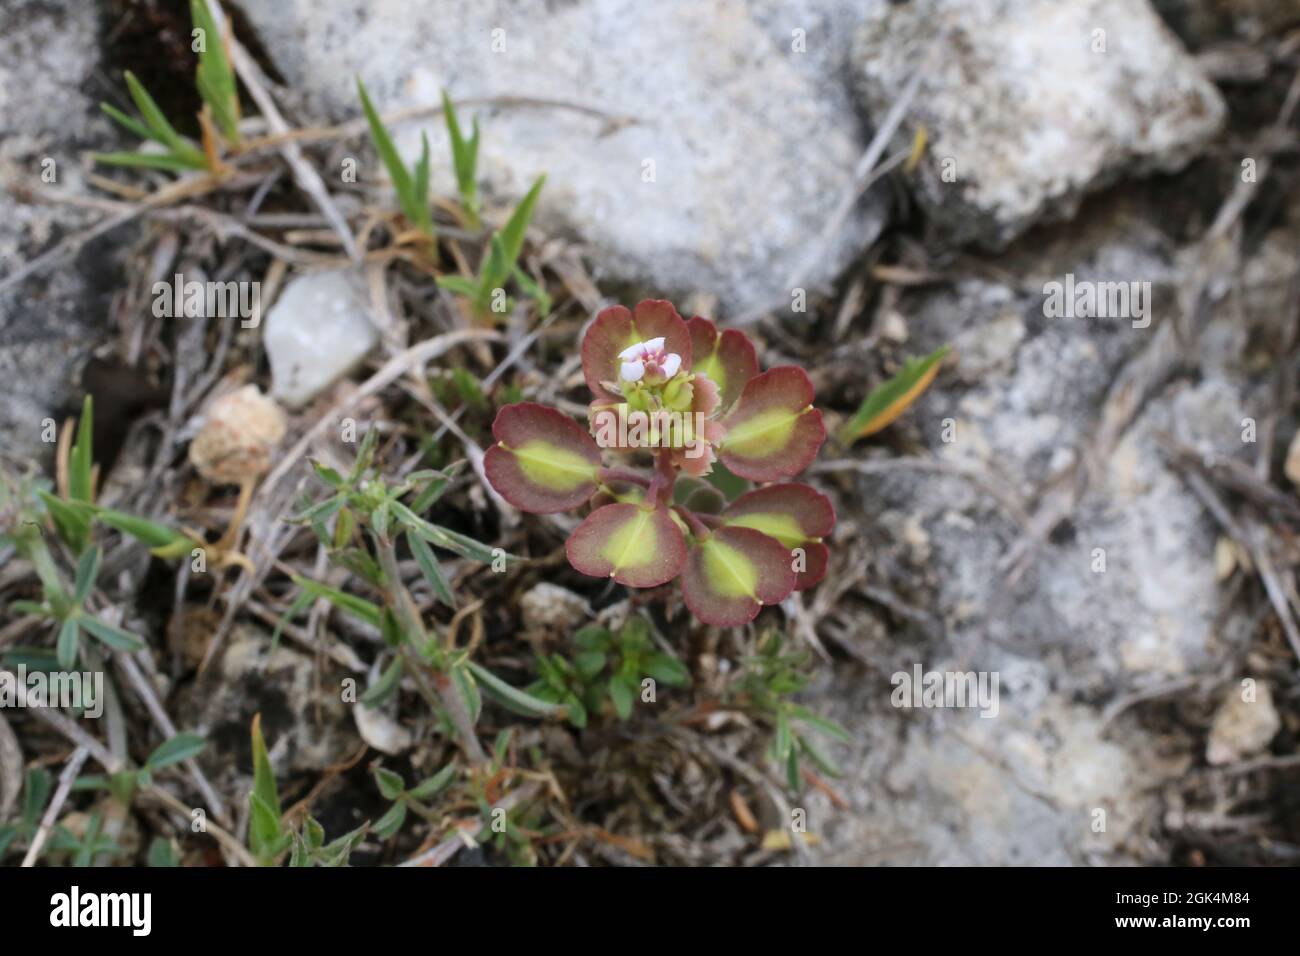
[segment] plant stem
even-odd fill
[[[436,672],[433,689],[429,688],[421,669],[424,663],[413,651],[411,642],[427,643],[427,637],[418,608],[402,580],[393,543],[389,538],[372,534],[381,567],[385,576],[387,595],[407,637],[407,643],[403,645],[402,651],[418,684],[431,705],[436,692],[436,701],[448,715],[459,736],[462,748],[472,765],[479,766],[487,764],[487,758],[474,730],[473,724],[455,685],[443,674]]]

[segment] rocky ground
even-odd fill
[[[516,384],[532,394],[569,397],[574,334],[598,306],[653,295],[752,331],[764,366],[792,360],[809,369],[830,422],[838,423],[907,357],[954,346],[934,384],[897,425],[849,449],[828,443],[812,477],[838,504],[831,575],[816,591],[762,618],[812,649],[819,666],[806,700],[853,735],[836,753],[845,775],[796,799],[809,811],[810,859],[835,864],[1295,863],[1300,857],[1295,540],[1296,365],[1300,213],[1293,118],[1300,92],[1300,5],[1289,0],[756,0],[455,2],[242,0],[236,25],[291,122],[305,129],[356,120],[356,74],[388,115],[433,104],[444,87],[482,122],[485,194],[506,207],[546,172],[531,263],[563,292],[568,307],[522,362]],[[234,495],[198,492],[183,460],[207,398],[233,380],[261,383],[289,410],[290,444],[401,347],[437,329],[447,305],[408,274],[319,272],[340,260],[282,170],[261,172],[267,214],[301,215],[302,241],[247,212],[137,216],[95,237],[85,231],[129,208],[96,181],[86,150],[124,147],[95,104],[120,99],[123,67],[177,93],[164,107],[185,110],[186,25],[147,0],[65,5],[10,0],[0,41],[0,178],[0,448],[10,462],[51,459],[40,423],[66,415],[86,389],[105,397],[96,442],[119,462],[104,482],[110,501],[221,527]],[[362,741],[422,767],[430,724],[405,712],[358,719],[321,690],[321,670],[367,674],[376,659],[372,638],[330,621],[320,642],[267,646],[284,591],[262,577],[199,589],[177,637],[174,579],[123,551],[116,563],[137,620],[180,659],[158,683],[177,724],[209,733],[208,772],[232,804],[248,781],[247,723],[255,712],[274,713],[277,769],[306,791],[324,775],[321,820],[341,824],[372,813],[375,797],[338,768]],[[738,827],[728,794],[739,788],[766,823],[789,809],[751,777],[762,747],[734,727],[687,748],[647,723],[577,735],[547,724],[526,730],[562,783],[583,796],[575,816],[644,842],[579,851],[578,860],[698,862],[784,861]],[[622,598],[544,560],[504,585],[471,581],[495,655],[516,666]],[[180,272],[260,279],[271,291],[265,330],[166,327],[137,318],[153,279]],[[306,146],[349,221],[359,225],[392,198],[361,130]],[[999,675],[999,712],[894,707],[890,676],[915,667]],[[709,689],[751,644],[669,616],[657,619]],[[1138,283],[1148,297],[1122,316],[1055,315],[1046,304],[1051,283]],[[454,498],[467,530],[542,548],[548,530],[499,516],[477,486]],[[435,194],[455,192],[442,119],[425,111],[396,127],[398,146],[412,158],[429,135]],[[245,551],[286,544],[274,521],[300,486],[298,474],[255,498]],[[294,322],[304,322],[330,372],[306,387],[276,362]],[[217,631],[226,644],[214,678],[191,673]],[[230,225],[240,219],[281,243],[268,253]],[[358,414],[399,420],[395,407],[367,397]],[[334,172],[352,159],[368,172],[346,188]],[[327,345],[330,322],[362,324]]]

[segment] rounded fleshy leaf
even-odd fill
[[[813,407],[814,390],[811,381],[803,370],[794,366],[784,366],[771,369],[749,380],[736,403],[720,422],[727,431],[719,446],[719,458],[736,475],[758,482],[776,481],[798,474],[814,459],[825,438],[825,430],[820,411]]]
[[[551,513],[572,510],[587,501],[598,488],[598,474],[602,461],[599,449],[581,425],[555,409],[535,403],[518,403],[501,408],[493,424],[493,434],[497,441],[484,455],[484,471],[493,488],[512,505],[530,513]]]
[[[597,398],[606,401],[616,401],[617,397],[601,383],[618,382],[623,361],[619,356],[632,345],[663,337],[665,351],[680,356],[680,368],[690,370],[692,361],[691,338],[685,322],[667,300],[644,300],[632,311],[622,306],[614,306],[599,313],[584,337],[581,351],[584,376],[588,386]]]
[[[683,595],[687,605],[695,616],[705,623],[717,626],[741,626],[754,619],[763,605],[778,603],[794,590],[796,579],[789,551],[776,539],[753,529],[725,526],[696,543],[688,556],[682,580]]]
[[[682,531],[666,509],[626,503],[606,504],[592,512],[566,541],[566,553],[572,566],[582,573],[597,577],[612,577],[617,583],[640,588],[659,586],[671,580],[679,574],[686,559],[686,545]]]
[[[720,332],[711,321],[697,316],[687,323],[692,343],[692,371],[704,374],[719,387],[722,409],[728,409],[740,395],[747,382],[759,374],[758,362],[754,346],[743,332],[731,328]]]
[[[743,494],[726,508],[721,516],[725,526],[753,528],[778,540],[791,556],[792,566],[796,568],[796,591],[812,587],[824,577],[829,559],[829,550],[822,540],[834,529],[835,519],[833,506],[826,496],[803,484],[787,483],[766,486]],[[795,549],[803,549],[803,562],[795,562]]]

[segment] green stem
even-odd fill
[[[431,706],[439,705],[448,715],[459,736],[462,748],[472,765],[481,766],[487,764],[487,758],[474,730],[473,723],[454,684],[444,677],[430,688],[423,672],[424,662],[411,650],[411,641],[416,640],[423,646],[428,640],[418,608],[402,580],[393,543],[389,538],[372,534],[381,567],[385,576],[389,600],[408,639],[401,650],[422,693]]]

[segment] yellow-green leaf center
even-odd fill
[[[794,411],[778,408],[762,412],[732,427],[725,438],[724,446],[727,450],[745,457],[755,457],[779,452],[788,444],[796,422],[807,409]]]
[[[597,466],[581,455],[536,438],[512,450],[525,477],[530,481],[554,491],[569,491],[584,483],[595,479]]]
[[[712,538],[702,543],[704,571],[713,589],[719,596],[730,598],[743,596],[754,598],[758,579],[758,572],[752,561],[737,549]]]
[[[785,548],[793,548],[806,543],[809,539],[795,519],[788,514],[776,513],[752,513],[728,518],[726,522],[729,526],[750,528],[759,531],[777,539]]]
[[[657,530],[652,522],[653,510],[639,509],[635,517],[625,523],[610,535],[601,551],[603,557],[610,562],[616,572],[646,564],[654,559],[658,541]]]

